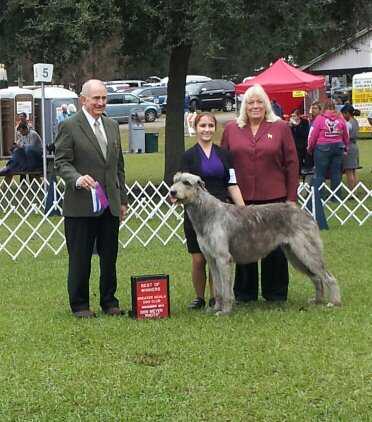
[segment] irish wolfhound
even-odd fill
[[[246,264],[258,261],[280,246],[293,266],[310,277],[315,287],[315,297],[311,302],[318,303],[323,303],[324,297],[324,287],[328,287],[329,295],[329,306],[342,304],[339,288],[336,280],[325,268],[322,252],[322,243],[316,222],[304,211],[289,203],[276,203],[264,205],[253,205],[244,207],[223,203],[207,192],[203,182],[200,177],[187,173],[177,173],[174,178],[174,183],[170,189],[170,198],[173,203],[182,203],[194,227],[200,248],[207,261],[214,283],[216,304],[214,310],[219,314],[226,314],[231,311],[233,300],[233,289],[231,263]]]

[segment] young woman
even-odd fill
[[[181,164],[181,171],[199,175],[205,183],[207,190],[213,195],[226,203],[230,198],[236,205],[245,205],[239,188],[236,182],[235,174],[230,153],[216,145],[212,141],[216,130],[217,122],[214,115],[208,112],[204,112],[196,115],[194,122],[196,134],[196,144],[183,154]],[[186,213],[185,212],[184,223],[184,228],[187,244],[188,251],[192,257],[192,279],[196,295],[196,297],[189,306],[190,309],[200,309],[204,308],[206,304],[205,297],[205,290],[207,277],[206,270],[206,260],[202,254],[197,241],[196,234]],[[213,306],[214,302],[213,285],[210,273],[209,275],[210,295],[209,306]]]

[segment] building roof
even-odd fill
[[[14,87],[9,87],[4,89],[0,89],[0,98],[15,98],[15,96],[20,95],[28,94],[33,95],[33,91],[28,89],[20,88],[17,86],[12,86]]]
[[[355,69],[364,68],[372,66],[372,27],[367,27],[350,37],[339,45],[328,50],[301,67],[302,70],[319,71],[337,69]]]
[[[48,99],[63,99],[78,98],[77,94],[75,92],[62,88],[54,87],[50,87],[46,86],[45,89],[45,98]],[[39,88],[32,91],[34,98],[41,98],[42,94],[42,92],[41,88]]]

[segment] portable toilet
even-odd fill
[[[73,104],[78,109],[80,108],[77,94],[74,92],[63,88],[46,86],[45,89],[45,141],[47,145],[54,141],[58,131],[58,123],[57,118],[61,111],[61,106],[64,104],[68,105]],[[41,87],[33,91],[35,103],[35,118],[36,130],[40,135],[42,131],[41,108],[41,100],[42,92]]]
[[[10,149],[15,141],[16,139],[16,130],[18,125],[25,114],[25,121],[32,127],[34,127],[34,102],[32,90],[25,89],[17,87],[11,87],[4,89],[0,89],[0,156],[8,156],[11,154]]]

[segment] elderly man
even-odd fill
[[[69,119],[61,123],[56,141],[55,165],[57,172],[64,180],[66,184],[63,209],[65,218],[65,234],[69,258],[68,281],[68,291],[71,310],[77,318],[95,318],[95,313],[90,309],[89,296],[89,284],[93,246],[96,241],[100,264],[100,306],[105,314],[117,316],[122,314],[118,300],[115,296],[117,288],[116,263],[117,258],[119,225],[126,213],[127,201],[124,167],[119,128],[117,123],[103,115],[107,100],[107,90],[100,80],[89,80],[82,87],[81,96],[82,110]],[[103,192],[100,203],[102,207],[97,207],[97,191]]]

